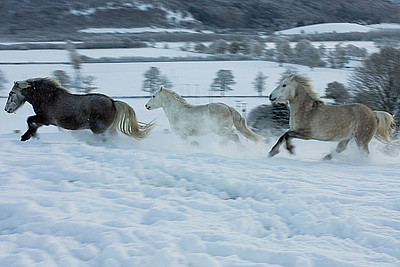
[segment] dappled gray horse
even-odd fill
[[[374,136],[381,141],[392,142],[390,135],[391,126],[394,125],[394,119],[392,115],[383,111],[373,111],[365,105],[357,103],[342,105],[327,105],[313,88],[310,79],[301,75],[291,75],[282,81],[278,87],[273,90],[269,97],[271,101],[276,103],[289,101],[290,107],[290,130],[281,136],[269,153],[271,157],[277,154],[281,145],[286,141],[286,147],[292,154],[294,147],[290,140],[297,138],[306,140],[313,139],[323,141],[339,141],[336,151],[325,156],[325,159],[331,159],[335,153],[340,153],[345,150],[350,140],[354,139],[359,149],[366,154],[369,154],[368,144]]]
[[[153,124],[149,124],[138,122],[136,114],[132,107],[125,103],[120,101],[116,101],[106,95],[100,94],[72,94],[56,81],[48,78],[37,78],[15,82],[13,87],[9,94],[5,108],[8,113],[14,112],[26,102],[31,104],[36,114],[27,119],[28,129],[21,137],[21,141],[25,141],[36,136],[37,129],[44,125],[53,125],[70,130],[85,129],[90,129],[93,133],[98,134],[117,129],[129,136],[137,138],[145,138],[152,128]]]

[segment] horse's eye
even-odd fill
[[[155,98],[155,95],[153,95],[152,98]]]
[[[286,84],[283,84],[282,87],[286,87]]]

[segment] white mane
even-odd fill
[[[184,105],[189,107],[194,105],[189,103],[177,93],[169,89],[162,87],[161,90],[161,92],[165,93],[172,97],[179,102]]]
[[[316,91],[315,90],[312,84],[312,83],[311,79],[306,76],[302,75],[292,75],[291,79],[294,80],[302,86],[310,97],[314,100],[319,102],[326,103],[326,101],[320,97],[320,94]]]

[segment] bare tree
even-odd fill
[[[217,77],[216,77],[211,85],[211,87],[210,91],[219,91],[222,97],[226,93],[224,92],[233,90],[230,86],[236,84],[235,80],[234,82],[234,77],[231,70],[226,70],[222,69],[217,72]]]
[[[275,44],[276,48],[276,59],[278,63],[280,63],[281,67],[283,64],[284,63],[288,63],[292,60],[293,56],[293,52],[291,47],[290,46],[290,42],[286,39],[279,38],[276,42]]]
[[[389,47],[383,47],[380,51],[369,56],[360,67],[356,68],[349,80],[348,85],[354,96],[354,101],[365,104],[374,110],[383,110],[389,112],[395,116],[396,123],[400,123],[400,49],[397,49]]]
[[[328,62],[330,63],[330,67],[333,68],[343,68],[349,61],[349,59],[347,53],[347,49],[344,47],[340,43],[336,45],[334,50],[329,51],[328,56]]]
[[[295,52],[294,59],[294,63],[295,63],[308,66],[312,69],[315,67],[321,67],[325,65],[325,62],[321,60],[321,55],[319,50],[312,45],[312,44],[309,40],[303,39],[298,42],[294,50]]]

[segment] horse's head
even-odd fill
[[[14,82],[14,85],[12,89],[9,94],[9,96],[6,103],[5,110],[6,112],[10,113],[14,112],[25,103],[26,99],[26,96],[25,91],[33,86],[32,82],[28,80],[24,81],[20,81]]]
[[[151,98],[145,105],[146,109],[150,110],[155,109],[162,107],[162,103],[163,103],[161,95],[162,95],[162,91],[165,89],[163,85],[161,85],[157,91],[153,94]]]
[[[294,78],[295,77],[294,75],[290,75],[281,82],[271,93],[269,97],[270,101],[271,101],[275,103],[283,103],[290,99],[294,97],[295,94],[296,82]]]

